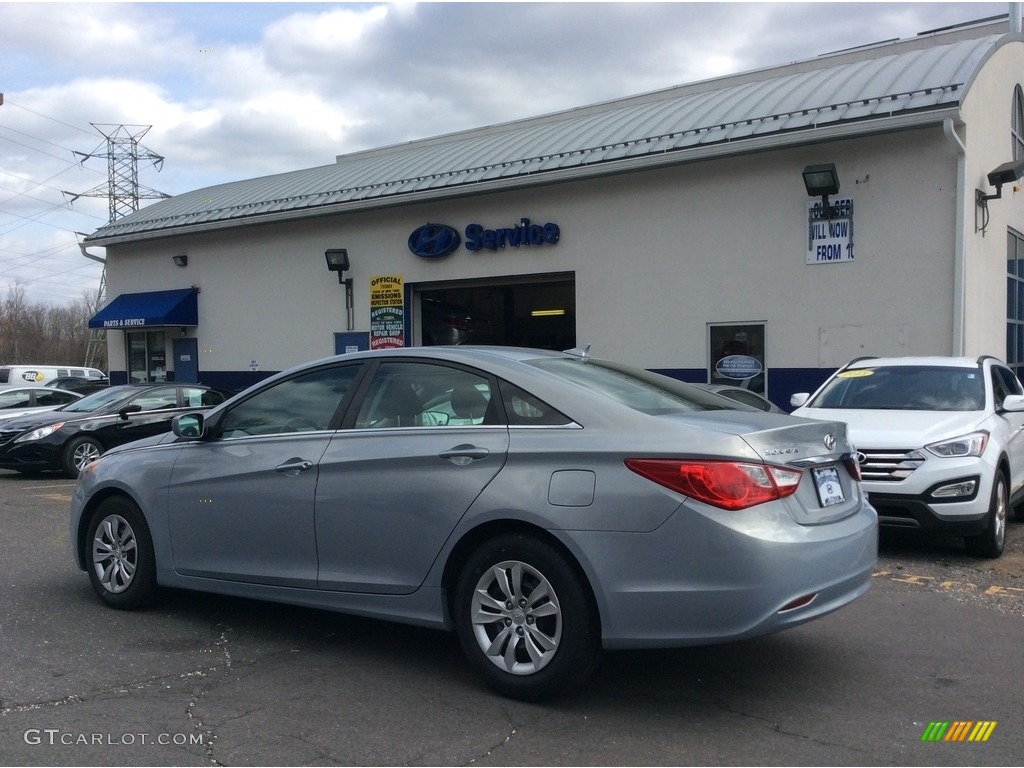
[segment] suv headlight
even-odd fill
[[[984,453],[990,434],[985,430],[972,433],[938,442],[925,446],[925,449],[939,457],[979,457]]]
[[[36,429],[20,436],[13,442],[18,443],[27,442],[41,439],[60,429],[65,423],[59,422],[42,427]]]

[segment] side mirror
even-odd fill
[[[202,438],[205,434],[205,426],[203,413],[187,413],[176,416],[172,421],[172,431],[175,436],[182,438],[191,439]]]
[[[1019,412],[1024,411],[1024,396],[1020,395],[1008,395],[1002,402],[1000,410],[1008,412]]]
[[[130,405],[118,411],[119,418],[122,420],[127,420],[129,414],[141,412],[142,410],[142,406],[137,404],[133,404],[135,405]]]
[[[810,394],[805,392],[803,393],[797,393],[792,395],[790,399],[790,405],[795,408],[803,406],[809,400]]]

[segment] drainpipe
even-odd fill
[[[946,137],[952,144],[957,155],[957,170],[955,212],[953,305],[953,322],[952,355],[962,357],[965,353],[965,318],[966,290],[965,281],[966,263],[965,259],[966,243],[965,224],[967,200],[969,196],[965,187],[965,160],[966,148],[956,132],[951,118],[946,118],[943,122],[943,130]]]

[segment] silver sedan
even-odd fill
[[[101,599],[112,608],[132,609],[153,601],[162,585],[322,608],[455,631],[471,664],[503,695],[534,701],[582,684],[595,668],[602,649],[686,646],[753,637],[799,625],[842,607],[867,591],[876,557],[877,518],[857,483],[857,470],[843,425],[735,409],[713,394],[659,375],[590,357],[586,350],[563,353],[511,348],[432,347],[349,354],[307,364],[272,377],[209,411],[176,417],[173,432],[111,450],[83,470],[72,501],[70,532],[75,557]]]

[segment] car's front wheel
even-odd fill
[[[72,479],[77,478],[81,471],[91,462],[98,458],[103,453],[103,445],[93,437],[83,435],[70,439],[64,449],[62,457],[62,468],[66,476]]]
[[[151,535],[143,515],[133,501],[116,495],[101,502],[92,517],[87,532],[87,567],[91,583],[98,596],[109,606],[125,610],[136,609],[152,602],[157,590],[154,552]]]
[[[1002,471],[997,471],[994,481],[991,500],[986,529],[980,534],[966,538],[966,544],[969,552],[975,556],[991,558],[999,558],[1004,550],[1006,538],[1006,529],[1009,506],[1009,497],[1006,477]]]
[[[563,553],[540,538],[522,534],[506,534],[486,542],[469,558],[460,575],[455,597],[456,630],[466,656],[493,688],[510,697],[525,700],[539,700],[569,690],[585,681],[596,667],[600,656],[600,632],[592,597],[584,581]]]

